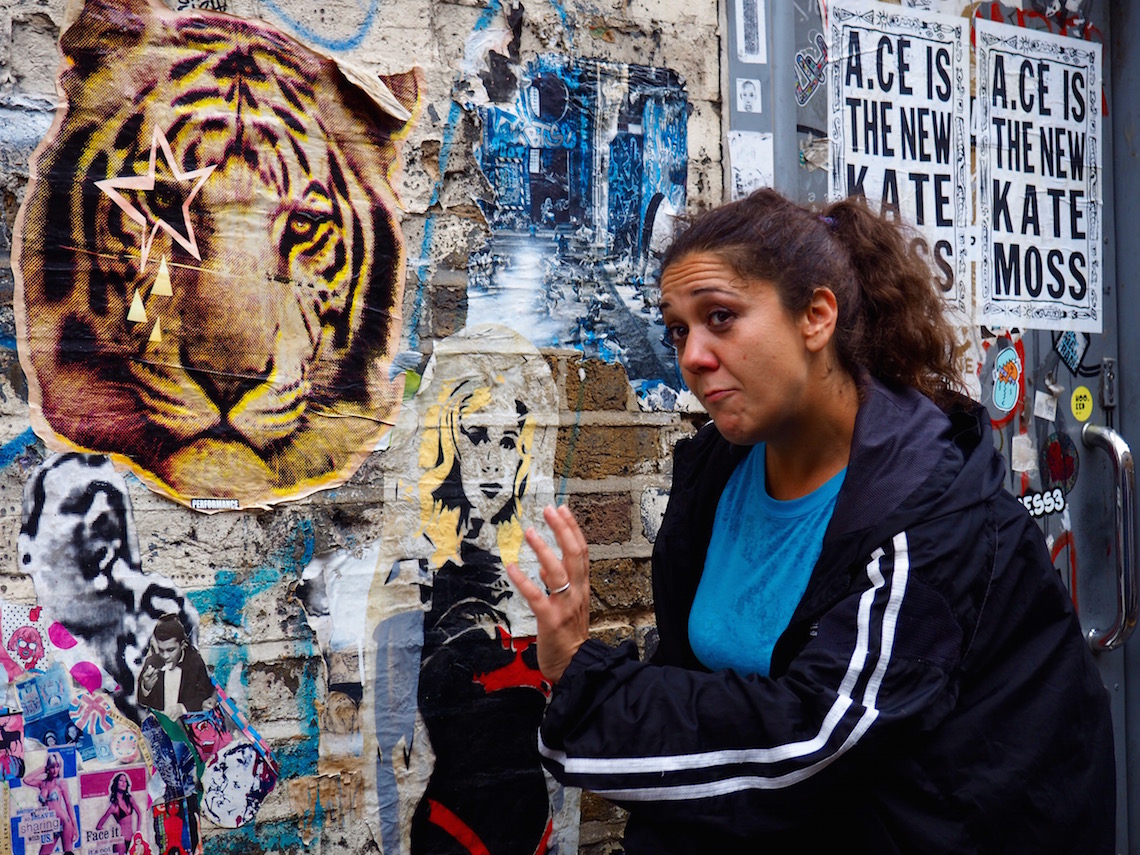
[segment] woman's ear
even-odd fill
[[[804,312],[801,324],[801,329],[807,349],[811,352],[818,352],[823,350],[831,339],[834,333],[838,315],[837,299],[829,287],[819,287],[814,290],[810,303]]]

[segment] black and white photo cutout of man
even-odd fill
[[[138,703],[160,712],[175,721],[184,714],[213,708],[217,702],[215,689],[207,668],[200,654],[190,643],[184,628],[176,615],[170,614],[160,618],[152,634],[148,652],[139,678]]]

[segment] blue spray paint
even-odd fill
[[[249,823],[225,834],[206,836],[203,841],[203,850],[206,855],[249,855],[253,853],[276,852],[302,852],[308,849],[306,841],[296,819],[265,822]]]
[[[300,578],[300,572],[312,557],[315,547],[312,523],[306,520],[297,525],[292,541],[269,557],[266,563],[243,577],[231,569],[217,572],[215,585],[208,589],[193,591],[187,594],[202,618],[233,627],[241,627],[243,611],[249,601],[289,579]],[[274,747],[274,755],[279,767],[279,781],[316,774],[319,749],[319,717],[316,694],[317,676],[306,669],[295,696],[297,707],[293,714],[299,726],[300,739],[281,747]],[[215,682],[224,688],[235,673],[244,675],[249,663],[249,651],[243,644],[214,648],[204,651],[212,667]],[[311,641],[297,641],[297,656],[315,663],[320,655]]]
[[[25,453],[26,449],[39,441],[32,428],[28,428],[18,436],[0,446],[0,469],[6,468]]]
[[[370,0],[363,19],[353,34],[342,38],[327,38],[310,27],[292,17],[274,0],[265,0],[265,5],[270,9],[295,33],[311,43],[331,51],[346,51],[360,46],[375,22],[380,0]]]

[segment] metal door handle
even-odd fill
[[[1140,609],[1140,580],[1137,576],[1138,568],[1135,561],[1135,534],[1133,521],[1135,482],[1133,458],[1129,447],[1121,435],[1109,428],[1087,423],[1082,428],[1082,440],[1085,445],[1105,450],[1112,459],[1115,478],[1115,515],[1117,594],[1118,603],[1115,621],[1109,629],[1093,629],[1088,632],[1088,642],[1094,652],[1111,650],[1123,645],[1135,627]]]

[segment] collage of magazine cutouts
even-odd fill
[[[166,614],[157,620],[141,659],[133,703],[122,703],[90,681],[76,679],[75,652],[81,646],[59,622],[45,626],[40,608],[4,603],[0,609],[0,634],[9,640],[0,657],[8,681],[7,708],[0,710],[0,806],[6,815],[0,823],[0,852],[21,855],[189,855],[202,852],[200,820],[231,829],[251,821],[277,781],[278,767],[264,741],[213,678],[177,614]]]

